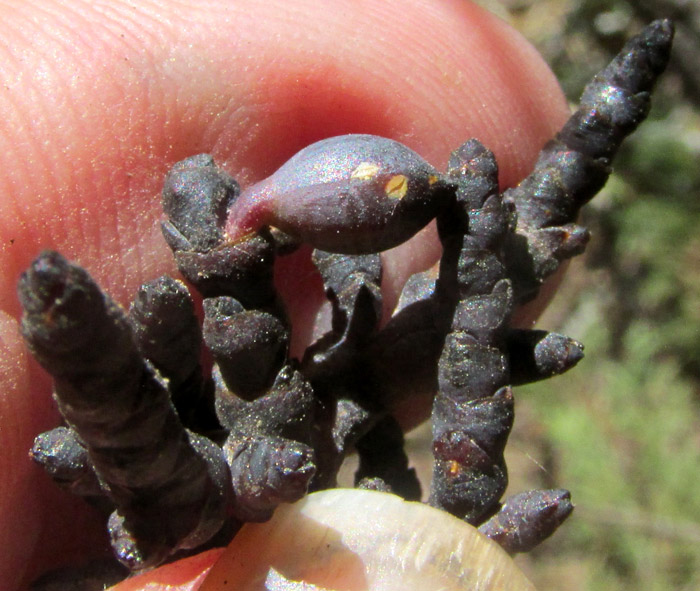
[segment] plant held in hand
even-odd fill
[[[669,21],[656,21],[643,30],[585,89],[579,109],[543,149],[532,173],[516,187],[498,193],[498,166],[492,153],[475,139],[454,151],[444,174],[396,141],[369,135],[349,135],[326,139],[302,150],[272,176],[244,190],[207,155],[196,155],[174,165],[165,180],[163,232],[183,276],[204,296],[204,321],[201,335],[185,285],[167,277],[143,285],[128,315],[104,294],[84,270],[53,251],[41,254],[20,279],[18,291],[24,310],[22,332],[33,354],[55,379],[55,397],[67,425],[37,437],[31,456],[58,482],[109,512],[108,524],[116,557],[134,571],[147,568],[210,542],[225,543],[244,521],[268,520],[277,505],[298,500],[310,491],[332,488],[345,455],[354,450],[359,455],[357,486],[393,492],[413,501],[421,498],[420,484],[403,451],[403,433],[391,410],[404,391],[436,392],[432,413],[434,468],[428,502],[476,526],[511,553],[527,551],[552,533],[573,509],[567,491],[529,491],[501,501],[508,479],[503,453],[514,418],[512,386],[547,378],[572,368],[582,356],[582,344],[558,334],[511,328],[513,308],[534,298],[543,282],[567,259],[584,251],[589,233],[575,223],[579,209],[604,185],[619,143],[647,116],[652,86],[667,64],[673,32]],[[275,257],[286,255],[302,242],[310,245],[332,309],[332,327],[297,360],[289,357],[289,323],[272,281]],[[403,242],[435,218],[444,251],[438,269],[410,277],[390,321],[381,327],[381,251]],[[216,361],[211,377],[204,376],[199,361],[201,337]]]

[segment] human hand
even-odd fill
[[[0,446],[4,451],[0,498],[0,578],[16,590],[48,568],[107,551],[102,518],[52,484],[26,457],[34,435],[58,423],[47,377],[28,356],[16,329],[20,311],[15,294],[16,278],[41,249],[53,248],[84,266],[115,299],[125,304],[142,281],[176,269],[158,228],[162,177],[172,163],[192,154],[208,152],[244,185],[268,175],[299,149],[322,137],[354,132],[372,133],[399,139],[441,169],[450,151],[470,137],[478,137],[499,158],[501,186],[513,185],[528,172],[537,152],[569,113],[554,78],[535,51],[505,24],[468,3],[403,0],[369,3],[326,2],[320,11],[317,3],[300,0],[294,3],[248,0],[236,2],[19,2],[2,8],[6,46],[2,66],[0,178],[0,267],[4,281],[0,291],[1,390],[0,399]],[[392,254],[385,266],[385,298],[393,299],[408,275],[435,260],[439,247],[429,231]],[[293,318],[309,327],[322,296],[308,297],[303,279],[286,289]]]

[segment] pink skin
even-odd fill
[[[190,11],[183,2],[152,1],[18,0],[0,8],[3,31],[0,155],[0,290],[0,464],[0,580],[8,591],[25,590],[27,582],[46,569],[107,551],[101,518],[79,501],[55,488],[25,456],[34,435],[59,423],[46,376],[27,355],[17,334],[19,308],[15,294],[15,279],[42,248],[55,248],[84,265],[117,300],[125,304],[142,281],[176,269],[157,226],[160,215],[159,193],[164,173],[176,160],[207,151],[245,186],[270,175],[297,150],[321,138],[355,131],[397,138],[442,170],[449,152],[471,136],[479,137],[499,158],[502,185],[511,185],[528,172],[541,145],[561,124],[569,111],[554,78],[532,47],[503,23],[463,0],[389,0],[369,4],[334,0],[321,12],[314,1],[255,0],[194,2]],[[276,274],[302,341],[310,337],[323,293],[307,257],[295,255]],[[410,243],[384,255],[386,301],[394,299],[407,274],[430,265],[439,249],[429,230]],[[407,422],[423,419],[429,398],[415,404]],[[186,567],[194,577],[206,566]]]

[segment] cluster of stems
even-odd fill
[[[313,244],[313,228],[264,228],[234,243],[226,233],[227,215],[240,196],[239,185],[204,154],[177,163],[167,176],[163,193],[163,232],[183,276],[203,297],[204,322],[201,329],[185,284],[165,276],[143,285],[127,313],[102,292],[85,270],[54,252],[42,253],[20,279],[19,292],[24,311],[21,329],[33,354],[55,379],[55,398],[66,424],[36,438],[31,454],[57,482],[105,510],[116,557],[134,571],[153,566],[187,550],[227,540],[242,522],[267,520],[278,504],[297,500],[310,491],[333,487],[343,459],[353,450],[359,457],[356,486],[393,492],[413,501],[421,499],[421,487],[404,451],[402,430],[391,410],[409,392],[436,392],[432,412],[434,468],[427,502],[468,521],[512,553],[529,550],[552,533],[573,509],[566,490],[529,491],[501,501],[508,482],[503,453],[514,418],[512,386],[544,379],[570,369],[582,356],[582,345],[570,338],[543,331],[511,328],[513,308],[532,299],[562,261],[583,251],[589,234],[575,223],[578,211],[605,183],[616,148],[647,114],[651,88],[667,62],[673,30],[667,21],[655,21],[630,43],[585,89],[579,109],[543,150],[533,171],[520,185],[499,194],[497,165],[491,152],[473,139],[451,154],[447,172],[434,182],[432,169],[378,137],[375,151],[394,167],[412,161],[389,179],[392,200],[419,174],[424,191],[439,185],[445,205],[435,209],[443,254],[438,268],[409,278],[390,321],[381,327],[381,261],[378,251],[347,255],[342,232],[332,237],[340,253],[314,249],[312,257],[332,307],[332,329],[308,348],[301,360],[289,358],[289,323],[272,281],[275,259],[297,248],[299,235]],[[351,174],[370,220],[375,201],[364,181],[376,171],[363,164]],[[371,250],[372,228],[346,228],[347,243]],[[334,144],[336,151],[373,143],[372,136],[347,137]],[[215,359],[211,377],[199,365],[202,341]],[[310,179],[287,166],[283,177],[298,190]],[[391,217],[392,236],[402,224],[417,225],[407,205],[407,219]]]

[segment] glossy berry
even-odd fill
[[[231,207],[226,228],[229,240],[236,242],[249,237],[265,225],[273,226],[317,248],[337,253],[356,254],[382,251],[404,242],[429,222],[444,206],[453,191],[453,185],[441,174],[410,149],[394,140],[370,135],[346,135],[318,141],[299,152],[270,177],[244,190]]]

